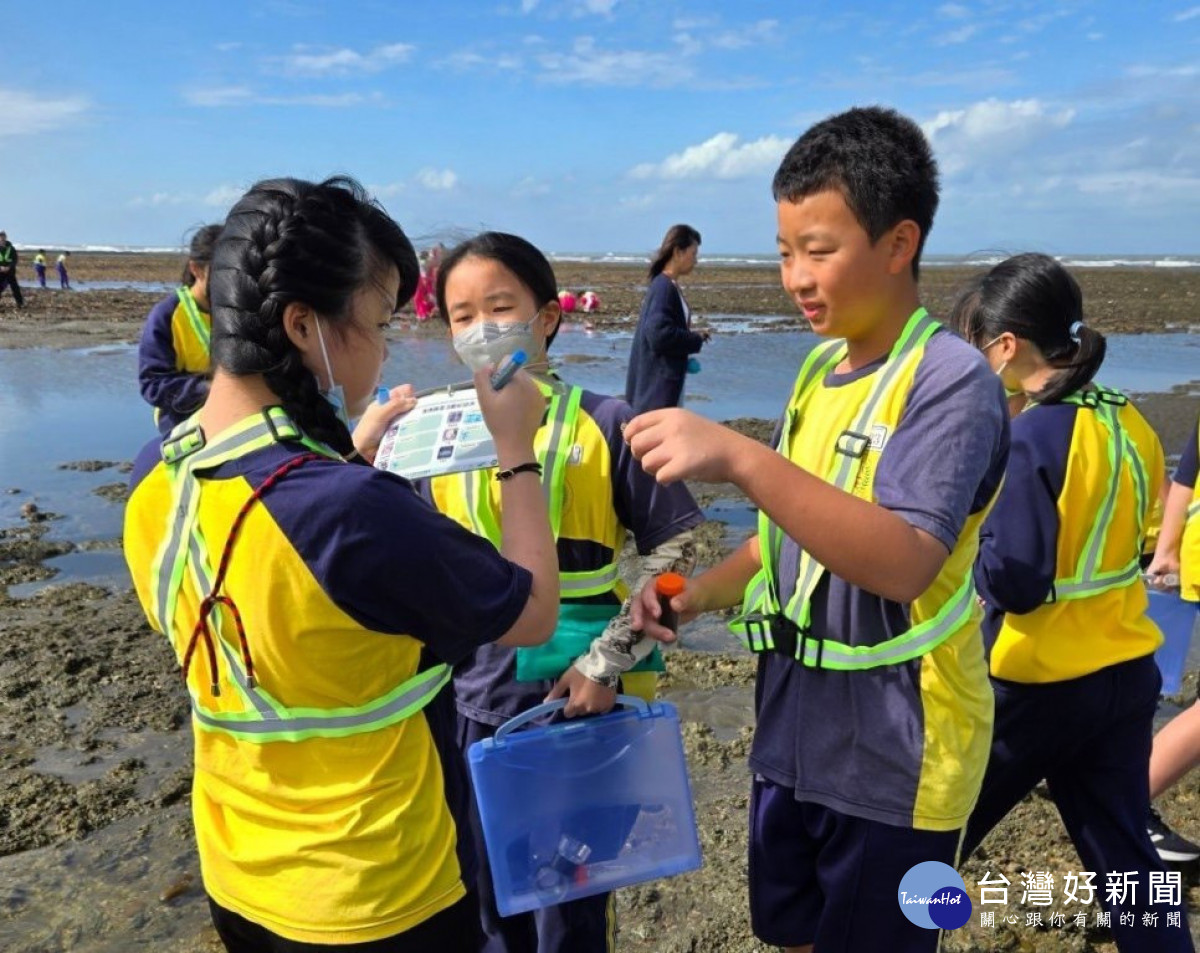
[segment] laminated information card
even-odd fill
[[[488,468],[497,465],[496,450],[490,434],[486,427],[474,389],[449,390],[443,389],[419,395],[416,407],[391,423],[382,438],[375,460],[376,467],[414,480],[437,475]]]

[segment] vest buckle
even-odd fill
[[[174,465],[187,456],[202,449],[206,444],[206,438],[204,432],[198,424],[194,424],[186,429],[171,435],[163,443],[161,447],[161,454],[163,461],[169,465]]]
[[[869,435],[847,429],[838,435],[835,444],[835,452],[857,459],[863,457],[869,448],[871,440]]]

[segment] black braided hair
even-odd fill
[[[212,352],[214,365],[238,376],[261,374],[290,417],[310,436],[347,455],[354,449],[348,430],[319,391],[318,382],[288,338],[282,321],[285,307],[294,301],[307,305],[337,334],[345,328],[354,294],[377,278],[383,268],[395,264],[400,276],[397,309],[414,295],[420,269],[415,251],[399,225],[352,179],[337,176],[319,184],[290,178],[260,181],[232,207],[213,253],[208,280],[213,319]]]
[[[200,227],[190,240],[188,258],[183,267],[181,278],[181,282],[188,287],[194,286],[196,278],[191,272],[190,265],[194,263],[198,265],[209,265],[211,261],[213,250],[222,230],[222,224],[212,224]]]

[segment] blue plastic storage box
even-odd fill
[[[470,745],[468,759],[482,822],[499,912],[506,916],[696,869],[702,863],[677,711],[672,704],[619,695],[617,709],[603,716],[570,720],[517,732],[517,728],[565,705],[565,698],[535,707],[502,725],[493,737]]]
[[[1177,591],[1164,591],[1148,589],[1149,606],[1148,615],[1163,632],[1164,642],[1155,653],[1155,659],[1162,675],[1162,695],[1176,695],[1180,689],[1197,614],[1197,604],[1183,600]]]

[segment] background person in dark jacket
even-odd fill
[[[709,338],[709,331],[693,332],[690,328],[690,311],[677,283],[678,279],[690,273],[695,267],[701,240],[699,232],[690,226],[678,224],[668,230],[649,270],[651,281],[642,305],[632,345],[626,385],[626,399],[636,413],[680,405],[690,355],[695,354]]]
[[[18,307],[24,307],[23,295],[17,277],[17,267],[19,263],[19,256],[17,250],[8,240],[5,232],[0,231],[0,297],[6,288],[11,288],[14,299]]]

